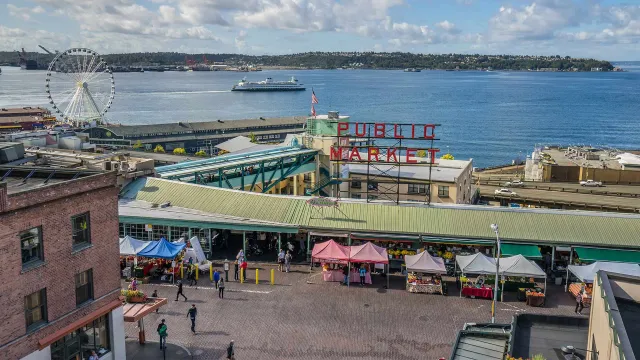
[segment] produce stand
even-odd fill
[[[536,289],[528,289],[526,292],[526,304],[533,307],[540,307],[544,306],[546,295],[541,291],[543,290],[538,288]]]
[[[591,302],[591,292],[595,274],[600,270],[604,270],[624,275],[635,276],[640,276],[640,266],[634,263],[612,262],[597,261],[589,265],[582,266],[576,265],[569,265],[567,271],[574,275],[580,282],[572,283],[568,286],[568,290],[574,298],[577,297],[578,293],[583,289],[585,290],[587,296],[583,296],[583,303],[585,306],[589,306]]]
[[[405,260],[407,268],[407,279],[406,290],[412,293],[435,293],[444,294],[446,291],[446,286],[442,283],[441,274],[446,274],[446,267],[442,258],[432,257],[426,250],[416,255],[405,255]],[[436,274],[426,279],[422,274]]]
[[[465,297],[478,298],[493,299],[494,293],[492,287],[484,286],[479,288],[475,287],[468,286],[462,288],[461,294],[465,296]]]

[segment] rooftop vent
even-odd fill
[[[329,111],[328,114],[328,119],[337,120],[339,119],[339,112],[337,111]]]

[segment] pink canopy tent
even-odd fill
[[[329,262],[346,263],[349,259],[349,247],[341,245],[337,243],[333,240],[329,240],[324,242],[315,244],[312,250],[312,260],[323,260]]]
[[[376,263],[388,264],[389,260],[386,248],[381,247],[374,245],[370,242],[366,242],[365,244],[358,246],[350,246],[350,253],[349,257],[351,262],[355,262]]]

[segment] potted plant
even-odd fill
[[[139,303],[146,302],[148,296],[141,291],[139,290],[128,290],[122,289],[121,291],[121,295],[125,297],[126,301],[129,303]]]

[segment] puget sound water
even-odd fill
[[[147,124],[186,121],[201,121],[286,116],[305,116],[310,113],[311,87],[315,90],[319,103],[315,108],[320,115],[332,109],[351,116],[351,121],[372,122],[435,123],[441,124],[437,134],[440,139],[436,144],[444,153],[449,151],[458,159],[474,158],[474,166],[481,167],[508,163],[531,152],[535,144],[589,145],[633,149],[640,149],[640,71],[616,73],[467,72],[423,71],[419,73],[385,70],[283,70],[245,73],[229,72],[169,72],[115,73],[116,96],[108,118],[110,122],[125,124]],[[45,71],[27,71],[3,66],[0,78],[0,107],[21,106],[46,106],[45,86]],[[230,91],[231,87],[245,76],[250,81],[259,81],[271,76],[275,80],[286,80],[293,75],[308,88],[305,92],[242,93]],[[627,64],[630,70],[640,70],[635,64]]]

